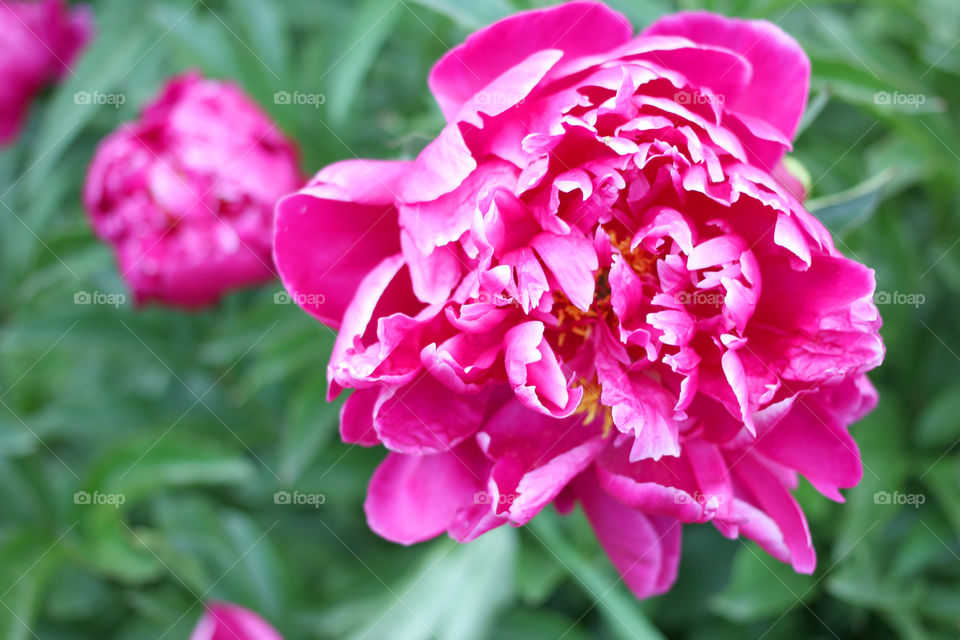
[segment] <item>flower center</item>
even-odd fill
[[[610,302],[612,292],[609,282],[609,268],[601,268],[595,272],[595,291],[593,304],[585,311],[575,306],[561,290],[553,291],[553,312],[558,322],[558,332],[557,345],[563,348],[567,334],[573,334],[585,340],[590,336],[594,323],[598,320],[615,322]],[[631,249],[631,242],[629,238],[619,239],[616,231],[610,231],[609,235],[612,247],[619,252],[622,257],[635,273],[642,278],[656,274],[657,257],[641,248]]]
[[[579,385],[584,389],[584,394],[580,403],[574,411],[574,415],[583,415],[583,425],[591,425],[602,416],[603,437],[606,438],[610,435],[613,425],[613,420],[610,407],[601,403],[601,397],[602,387],[596,382],[590,382],[586,380],[580,380]]]
[[[602,307],[604,301],[597,297],[589,309],[585,311],[574,305],[560,290],[553,293],[554,302],[553,310],[558,322],[558,346],[563,347],[567,333],[571,333],[585,340],[589,337],[594,321],[601,317]]]

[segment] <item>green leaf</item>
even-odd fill
[[[167,32],[163,43],[159,46],[168,45],[179,67],[188,68],[201,68],[206,74],[216,77],[241,78],[243,69],[237,59],[236,50],[242,47],[216,17],[202,11],[199,5],[185,13],[182,7],[161,4],[152,8],[148,15],[160,33]]]
[[[338,399],[332,403],[326,401],[326,381],[324,377],[319,377],[305,386],[291,399],[291,414],[285,427],[280,446],[280,461],[279,474],[284,485],[290,485],[297,481],[317,455],[338,432],[339,414],[343,401]]]
[[[827,590],[834,596],[853,606],[874,609],[881,611],[908,611],[920,601],[922,587],[918,584],[899,584],[879,577],[872,571],[859,570],[849,564],[831,574],[825,581]]]
[[[773,559],[751,542],[744,544],[735,557],[730,582],[724,590],[711,599],[710,608],[715,614],[736,622],[750,622],[774,616],[795,604],[812,598],[814,594],[814,578],[796,573],[789,565]]]
[[[561,637],[565,640],[588,640],[595,637],[587,628],[582,628],[578,621],[568,615],[561,614],[546,608],[532,609],[526,608],[510,611],[499,618],[494,632],[490,637],[499,640],[556,640]],[[524,548],[524,555],[530,550]]]
[[[867,221],[882,200],[885,188],[895,175],[895,170],[889,169],[844,192],[809,200],[806,207],[836,235],[843,237]]]
[[[41,445],[40,440],[25,427],[5,408],[0,405],[0,457],[18,457],[35,451]]]
[[[830,86],[826,85],[820,90],[808,104],[794,137],[799,138],[802,133],[817,119],[830,100],[832,92]]]
[[[960,539],[960,461],[954,456],[948,455],[950,450],[944,447],[943,452],[939,453],[936,459],[921,459],[919,466],[921,470],[921,478],[925,484],[931,488],[939,504],[943,507],[945,518],[953,525],[954,535]]]
[[[124,495],[124,506],[128,506],[138,500],[171,487],[195,485],[241,484],[255,477],[255,467],[246,457],[220,443],[202,439],[194,434],[178,433],[174,425],[168,432],[145,438],[138,438],[119,447],[107,456],[97,467],[86,484],[86,490]]]
[[[927,640],[928,636],[924,631],[922,626],[918,618],[910,614],[896,611],[890,612],[885,611],[881,615],[889,622],[891,627],[897,630],[897,636],[903,640]]]
[[[948,447],[954,444],[960,437],[960,384],[954,384],[942,390],[925,406],[920,414],[916,432],[917,442],[923,446],[930,447]]]
[[[114,108],[110,105],[78,104],[78,92],[111,94],[120,92],[121,83],[132,73],[136,73],[135,64],[148,49],[151,42],[149,32],[143,29],[130,29],[128,21],[123,18],[136,8],[124,2],[111,4],[114,8],[111,19],[100,25],[103,32],[74,68],[75,75],[68,75],[63,83],[54,92],[39,128],[30,146],[29,171],[25,180],[30,194],[36,194],[48,188],[50,171],[56,167],[64,151],[69,148],[90,121],[102,110]]]
[[[81,522],[80,529],[83,539],[84,558],[104,573],[126,582],[135,583],[154,579],[166,571],[150,541],[151,534],[149,529],[132,527],[125,522],[124,515],[135,503],[173,487],[200,485],[242,484],[255,476],[253,465],[244,457],[216,443],[205,441],[196,436],[184,436],[172,430],[150,439],[138,439],[120,446],[101,461],[84,485],[74,497],[74,511]]]
[[[906,448],[901,429],[900,417],[894,402],[881,387],[881,397],[888,398],[851,430],[859,446],[864,467],[863,477],[855,488],[845,491],[846,502],[843,506],[839,528],[835,535],[831,555],[835,561],[848,557],[859,549],[863,541],[870,539],[898,514],[896,506],[878,504],[877,492],[903,491],[907,468],[903,453]]]
[[[437,637],[476,640],[488,637],[486,632],[492,625],[496,611],[510,599],[514,559],[517,551],[517,534],[508,528],[503,527],[464,546],[448,541],[435,545],[417,569],[402,583],[389,588],[390,594],[383,602],[382,613],[351,637],[371,640],[417,640]]]
[[[412,0],[413,2],[447,17],[464,29],[472,31],[492,23],[511,13],[511,9],[504,0],[486,0],[482,2],[477,2],[470,0]]]
[[[20,531],[4,538],[0,545],[0,599],[4,603],[0,608],[0,637],[10,640],[25,640],[36,637],[32,625],[41,605],[42,594],[51,573],[62,559],[63,549],[63,540],[50,537],[42,532],[32,531]]]
[[[243,32],[237,36],[242,42],[241,47],[249,48],[264,67],[266,72],[275,80],[287,78],[291,36],[287,22],[287,17],[282,4],[268,0],[236,0],[230,3],[231,14],[243,27]]]
[[[579,552],[559,533],[562,529],[556,515],[549,510],[545,510],[527,525],[547,551],[556,557],[572,577],[573,581],[598,608],[617,637],[636,640],[665,640],[663,636],[642,613],[638,603],[622,584],[622,580],[611,569],[603,570]]]
[[[518,593],[523,601],[532,605],[542,604],[557,588],[565,576],[563,566],[540,546],[529,545],[520,556],[516,577]]]
[[[360,0],[352,21],[345,31],[345,37],[339,44],[340,54],[332,63],[329,73],[329,94],[327,98],[327,105],[332,125],[343,126],[354,100],[376,57],[393,28],[402,11],[401,4],[393,0]]]
[[[84,620],[92,611],[103,611],[116,599],[117,593],[105,580],[71,566],[64,566],[54,576],[48,598],[48,610],[52,617],[63,622]]]

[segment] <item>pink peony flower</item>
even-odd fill
[[[263,282],[273,277],[271,250],[273,208],[278,198],[302,185],[295,148],[276,127],[275,123],[235,85],[188,74],[172,79],[157,100],[145,108],[138,122],[123,125],[100,144],[87,176],[84,199],[96,233],[115,247],[122,276],[130,283],[138,303],[153,301],[195,308],[216,302],[227,289]]]
[[[326,168],[304,189],[279,203],[274,256],[287,289],[325,301],[305,309],[339,332],[328,369],[331,396],[352,387],[340,418],[343,440],[364,445],[382,444],[391,451],[372,478],[365,507],[370,527],[388,539],[408,545],[445,532],[464,542],[503,524],[523,525],[551,502],[565,512],[578,500],[612,561],[637,597],[663,593],[676,577],[682,523],[712,522],[727,537],[746,536],[802,573],[814,570],[815,554],[803,512],[789,492],[802,474],[825,496],[838,501],[862,476],[859,452],[846,427],[873,407],[878,397],[864,374],[883,360],[872,270],[840,255],[825,228],[771,175],[788,148],[808,97],[809,61],[796,43],[773,24],[688,12],[663,18],[635,38],[625,18],[596,2],[576,2],[514,16],[474,34],[435,65],[429,83],[448,121],[442,133],[412,162],[346,161]]]
[[[258,615],[242,607],[229,603],[215,602],[208,605],[207,609],[190,636],[190,640],[283,640],[282,636]]]
[[[21,128],[30,102],[39,91],[66,72],[76,56],[92,35],[93,27],[92,17],[85,7],[69,10],[62,0],[4,0],[0,5],[0,32],[2,39],[0,50],[0,146],[11,143]]]

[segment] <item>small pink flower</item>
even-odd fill
[[[365,509],[370,527],[388,539],[409,545],[444,532],[463,542],[503,524],[523,525],[551,502],[565,512],[578,500],[617,569],[638,598],[663,593],[676,578],[681,524],[711,522],[727,537],[746,536],[802,573],[814,570],[815,554],[803,512],[790,493],[800,474],[829,499],[843,501],[838,489],[855,486],[861,477],[860,455],[846,428],[874,406],[877,396],[864,373],[883,361],[873,271],[839,253],[823,225],[773,176],[796,130],[808,94],[809,60],[795,42],[771,23],[730,19],[706,13],[680,13],[658,21],[636,37],[624,17],[595,2],[574,2],[517,15],[474,34],[437,63],[429,83],[448,121],[442,133],[413,162],[347,161],[326,168],[304,189],[278,204],[274,257],[288,290],[323,296],[324,304],[303,307],[339,332],[328,369],[331,396],[352,387],[340,417],[343,440],[391,450],[371,480]]]
[[[172,305],[198,307],[214,303],[229,289],[266,281],[273,277],[271,249],[273,207],[280,196],[302,185],[295,148],[257,105],[232,83],[204,79],[192,73],[172,79],[157,100],[145,108],[138,122],[123,125],[100,144],[87,176],[84,199],[97,234],[115,247],[121,273],[133,290],[138,304],[153,300]]]
[[[0,31],[3,41],[0,51],[0,146],[8,144],[14,139],[22,126],[30,103],[34,96],[48,84],[56,80],[65,72],[92,35],[93,23],[91,13],[84,7],[69,10],[63,0],[6,0],[0,4]]]
[[[220,602],[215,602],[208,605],[206,611],[198,622],[191,635],[189,640],[283,640],[282,636],[271,626],[257,614],[235,604]]]

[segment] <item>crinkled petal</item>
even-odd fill
[[[363,279],[382,259],[399,251],[399,228],[390,188],[410,164],[405,162],[350,161],[327,167],[314,181],[314,185],[282,199],[277,205],[274,242],[275,261],[282,281],[296,301],[323,301],[318,304],[302,304],[305,310],[332,327],[339,327],[346,308]]]
[[[373,423],[375,404],[379,394],[375,388],[355,390],[347,399],[340,412],[340,431],[341,439],[347,443],[359,444],[365,446],[373,446],[381,444]]]
[[[726,48],[740,54],[750,62],[753,72],[749,83],[741,94],[728,97],[727,107],[768,122],[777,128],[788,139],[792,139],[804,111],[808,95],[810,76],[810,62],[800,45],[774,24],[766,21],[733,19],[705,12],[682,12],[659,19],[644,31],[642,35],[674,35],[688,38],[694,42]]]
[[[427,454],[450,449],[474,433],[481,426],[485,413],[484,394],[459,394],[448,388],[431,375],[425,373],[403,387],[387,387],[382,389],[376,402],[373,422],[379,438],[389,450],[410,454]]]
[[[608,495],[586,474],[578,479],[576,486],[577,495],[600,543],[621,575],[625,583],[638,598],[646,598],[664,593],[671,587],[676,578],[680,555],[681,523],[677,520],[663,515],[650,515],[629,508]]]
[[[630,39],[633,28],[623,16],[596,2],[572,2],[553,8],[520,13],[500,21],[469,36],[465,42],[449,51],[435,66],[429,75],[429,85],[445,116],[451,120],[464,104],[496,78],[534,53],[542,50],[557,49],[570,58],[608,50]]]
[[[364,506],[368,524],[376,533],[391,541],[407,545],[426,540],[446,531],[461,508],[469,508],[474,502],[475,494],[484,487],[474,465],[476,455],[467,446],[458,449],[429,455],[409,455],[391,452],[373,474]]]

